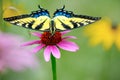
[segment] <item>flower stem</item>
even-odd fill
[[[0,71],[0,80],[3,80],[3,75]]]
[[[53,80],[57,80],[56,69],[56,60],[54,56],[52,55],[51,54],[51,58],[52,70],[53,76]]]

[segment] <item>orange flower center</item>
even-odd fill
[[[54,32],[56,33],[52,36],[50,32],[44,32],[41,37],[41,41],[43,44],[50,45],[55,45],[61,41],[62,40],[61,33],[59,32]]]

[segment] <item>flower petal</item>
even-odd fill
[[[22,46],[27,46],[35,44],[40,44],[42,42],[39,40],[35,40],[33,41],[27,42],[21,45]]]
[[[32,32],[31,34],[38,37],[41,37],[42,34],[38,32]]]
[[[51,49],[50,51],[50,46],[47,46],[44,51],[44,57],[46,62],[48,62],[50,59]]]
[[[42,48],[46,45],[42,44],[38,46],[33,49],[33,53],[36,53],[42,49]]]
[[[62,40],[61,42],[57,44],[59,47],[65,50],[74,52],[78,50],[79,48],[74,42],[66,41],[67,40]]]
[[[67,34],[67,33],[72,31],[69,30],[61,32],[62,35]]]
[[[50,46],[51,50],[52,53],[54,57],[59,58],[60,58],[60,53],[59,49],[55,46]]]
[[[67,36],[62,39],[67,39],[71,38],[74,39],[78,39],[74,36]]]

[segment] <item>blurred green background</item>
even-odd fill
[[[95,46],[97,47],[92,47],[88,44],[88,40],[84,35],[83,33],[85,29],[84,27],[80,28],[79,28],[72,31],[68,34],[66,35],[72,35],[77,37],[77,40],[72,40],[75,42],[80,46],[80,50],[74,53],[62,50],[61,51],[62,56],[61,57],[58,61],[57,59],[57,74],[58,80],[120,80],[120,52],[113,46],[109,51],[105,51],[102,47],[101,45]],[[10,0],[11,2],[12,3],[18,5],[22,5],[22,7],[26,13],[23,14],[30,13],[33,11],[38,10],[38,7],[36,7],[40,4],[43,8],[48,9],[51,15],[52,16],[55,10],[61,8],[64,4],[66,7],[65,9],[69,11],[73,11],[76,14],[80,14],[93,16],[97,16],[106,17],[106,16],[111,18],[113,22],[118,23],[120,23],[120,0]],[[36,54],[40,60],[40,68],[34,71],[28,70],[22,72],[22,71],[18,73],[11,71],[10,70],[7,74],[3,75],[3,80],[52,80],[52,75],[51,66],[50,62],[45,62],[43,56],[43,50]],[[11,25],[6,25],[6,24],[3,20],[3,23],[5,23],[3,27],[6,32],[11,32],[9,33],[17,34],[25,38],[25,41],[37,39],[37,38],[30,35],[29,32],[30,30],[23,28]],[[22,9],[18,9],[21,10],[22,12]],[[3,7],[5,4],[4,2],[4,4]],[[4,0],[6,1],[8,0]]]

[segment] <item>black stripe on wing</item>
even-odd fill
[[[82,18],[92,20],[100,20],[102,18],[100,17],[95,17],[84,15],[77,15],[73,14],[73,17],[80,18]]]
[[[62,26],[67,30],[71,29],[72,28],[68,25],[64,23],[59,19],[58,19],[61,23]]]
[[[78,23],[73,21],[69,21],[73,24],[74,28],[78,28],[80,26],[84,26],[84,24],[80,22]],[[79,25],[78,26],[78,24],[79,24]]]
[[[27,18],[31,16],[29,14],[25,14],[23,15],[15,16],[6,18],[2,18],[6,21],[13,21],[19,19]]]
[[[45,20],[34,28],[37,30],[38,30],[42,28],[43,26],[43,25],[47,19]]]

